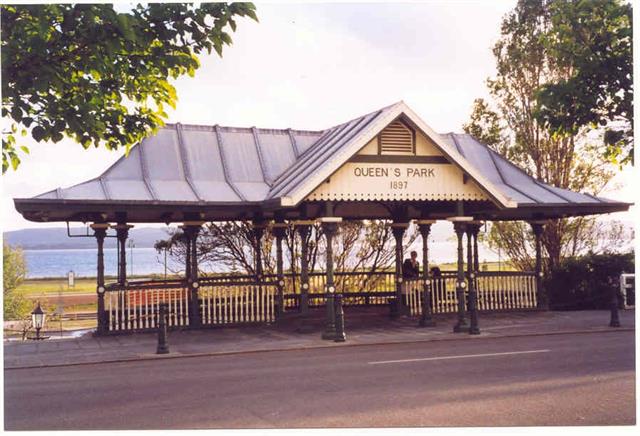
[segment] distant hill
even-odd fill
[[[55,228],[25,229],[3,233],[4,241],[12,245],[17,245],[25,249],[35,250],[56,249],[72,249],[95,248],[96,242],[92,230],[88,229],[90,237],[68,237],[66,227]],[[129,237],[134,240],[136,248],[152,248],[155,242],[168,237],[167,231],[175,228],[171,227],[162,228],[144,227],[134,228],[130,232]],[[449,223],[440,222],[433,226],[430,238],[433,241],[443,241],[456,237]],[[87,235],[87,228],[71,228],[71,235]],[[115,238],[106,238],[105,243],[105,248],[115,248],[116,244]],[[110,230],[109,234],[116,233]]]
[[[91,237],[68,237],[66,227],[58,228],[24,229],[15,231],[3,232],[4,241],[12,245],[16,245],[20,246],[24,249],[39,250],[44,249],[71,249],[96,248],[96,242],[91,229],[88,230]],[[142,227],[130,229],[129,237],[134,240],[136,248],[152,248],[157,240],[167,239],[168,235],[167,232],[170,228],[160,228]],[[115,248],[116,244],[116,238],[105,238],[105,248]],[[71,228],[71,235],[86,235],[87,231],[83,228]],[[109,234],[116,233],[113,231],[109,231]]]

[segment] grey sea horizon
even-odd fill
[[[76,277],[96,277],[97,249],[49,249],[39,250],[25,249],[24,253],[27,266],[27,278],[31,279],[42,278],[66,277],[69,271],[73,271]],[[135,276],[157,274],[164,274],[164,256],[153,248],[136,248],[127,250],[127,274]],[[456,262],[456,241],[435,241],[430,243],[430,263],[434,265],[445,263]],[[109,276],[117,276],[117,252],[115,248],[108,248],[104,250],[105,256],[105,274]],[[479,257],[481,262],[504,262],[508,259],[479,243]],[[208,272],[227,272],[231,270],[220,265],[202,264],[201,268]],[[169,274],[183,270],[179,263],[167,256],[167,269]],[[419,246],[411,248],[419,251]]]

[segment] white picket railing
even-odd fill
[[[184,326],[189,326],[189,291],[183,287],[155,288],[134,288],[114,289],[105,293],[105,309],[108,315],[108,331],[144,330],[157,328],[158,324],[159,305],[167,302],[169,310],[169,327]]]
[[[275,322],[275,299],[278,288],[273,284],[242,284],[202,286],[199,290],[200,308],[201,321],[203,325],[208,325]]]
[[[475,281],[477,293],[478,311],[491,311],[525,309],[537,308],[537,300],[535,274],[529,273],[513,273],[480,273]],[[433,279],[431,287],[431,301],[433,313],[453,313],[457,311],[456,276],[447,276]],[[404,282],[407,302],[411,315],[416,316],[420,315],[422,311],[422,300],[423,286],[421,280],[412,280]]]

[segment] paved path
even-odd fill
[[[603,425],[635,425],[635,364],[634,331],[617,330],[611,333],[598,332],[517,337],[489,337],[483,340],[441,341],[209,356],[180,359],[147,360],[94,365],[5,370],[5,429],[10,430],[233,428],[456,426]]]
[[[436,328],[417,328],[415,319],[404,318],[390,321],[386,311],[354,309],[346,308],[346,321],[347,343],[338,344],[330,341],[323,341],[320,337],[323,327],[322,312],[317,312],[308,325],[309,333],[296,333],[297,322],[285,322],[280,325],[171,332],[169,339],[171,354],[163,356],[156,355],[157,334],[151,333],[96,338],[89,334],[79,338],[41,341],[37,342],[4,342],[4,368],[32,367],[145,359],[161,359],[208,354],[218,354],[267,350],[302,349],[388,343],[451,340],[478,340],[517,335],[548,334],[581,331],[603,331],[610,332],[616,330],[608,327],[609,311],[551,312],[529,312],[494,314],[483,314],[480,319],[482,334],[478,336],[452,332],[455,315],[436,316],[437,324]],[[622,329],[633,329],[635,312],[631,310],[621,311]]]

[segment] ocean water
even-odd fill
[[[28,278],[61,277],[66,276],[69,271],[73,271],[77,277],[95,277],[97,266],[97,249],[52,249],[50,250],[24,250]],[[153,248],[136,248],[127,251],[127,274],[131,275],[152,274],[164,274],[164,256],[160,254]],[[117,276],[117,252],[116,248],[104,249],[105,275]],[[177,270],[181,268],[167,256],[168,273],[171,274],[171,270]]]
[[[95,277],[97,265],[97,249],[65,249],[53,250],[24,250],[27,267],[27,278],[56,277],[65,277],[69,271],[73,271],[77,277]],[[164,274],[164,255],[159,253],[153,248],[136,248],[127,250],[127,275]],[[440,241],[438,242],[430,242],[430,263],[436,264],[454,262],[457,256],[456,251],[457,245],[455,241]],[[104,249],[105,275],[117,276],[117,252],[115,248]],[[479,257],[481,262],[489,261],[493,262],[506,260],[483,245],[479,245]],[[168,274],[182,270],[181,266],[175,262],[168,256],[167,261]],[[205,271],[223,271],[225,270],[215,265],[200,265]],[[418,259],[421,260],[421,243],[413,247],[419,254]]]

